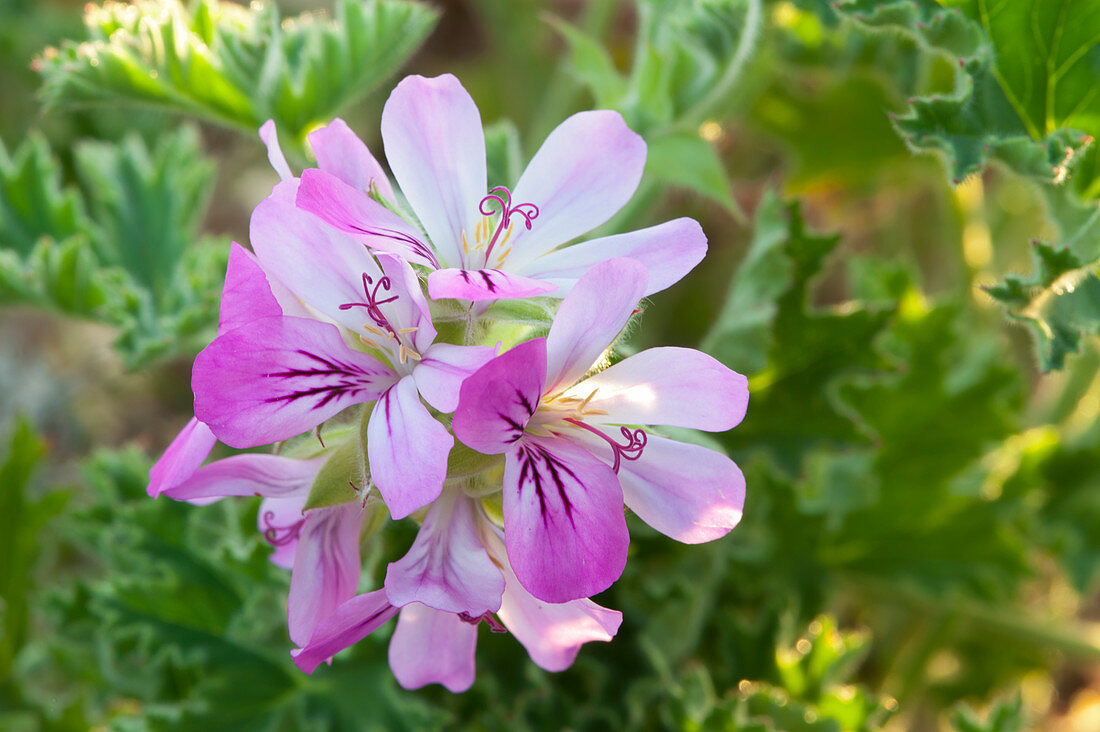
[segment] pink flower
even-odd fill
[[[562,671],[572,664],[582,644],[591,641],[610,641],[619,628],[622,615],[583,598],[558,605],[543,602],[530,595],[513,574],[499,529],[490,523],[473,500],[454,490],[445,494],[446,506],[436,517],[437,525],[432,528],[430,513],[412,550],[403,560],[390,565],[385,588],[357,596],[347,601],[317,627],[308,643],[291,653],[297,665],[308,673],[343,649],[358,642],[396,615],[400,616],[389,649],[390,666],[400,684],[409,690],[437,682],[456,693],[468,689],[474,681],[477,628],[482,620],[495,632],[509,631],[525,646],[534,662],[548,671]],[[453,609],[451,591],[438,592],[439,584],[454,569],[468,585],[457,594],[480,609],[490,599],[489,609],[477,614]],[[434,575],[426,584],[429,588],[413,599],[408,590],[417,591],[415,577]],[[419,573],[414,568],[427,566],[429,571]],[[405,575],[396,583],[394,573]],[[440,543],[447,545],[444,550],[435,550]],[[454,544],[464,545],[457,553]]]
[[[250,297],[243,302],[233,328],[223,328],[217,338],[196,358],[193,374],[196,416],[221,441],[240,449],[284,440],[309,430],[350,406],[377,401],[367,426],[370,475],[396,519],[430,503],[441,491],[453,438],[421,400],[443,413],[454,411],[460,381],[494,354],[491,347],[467,347],[435,342],[436,332],[416,274],[406,262],[393,254],[380,253],[377,260],[358,242],[295,207],[296,179],[286,179],[254,210],[250,231],[255,260],[243,253],[252,268],[238,277]],[[355,150],[369,156],[362,144],[340,135],[347,127],[338,122],[312,135],[320,159],[354,160]],[[273,147],[277,169],[289,170]],[[336,140],[346,148],[344,156],[335,154]]]
[[[480,115],[475,103],[453,75],[430,78],[408,76],[393,91],[382,114],[382,136],[389,165],[424,231],[394,212],[396,197],[383,175],[361,173],[355,181],[343,175],[318,154],[319,168],[304,171],[296,199],[299,206],[378,251],[394,252],[412,263],[429,267],[428,290],[431,297],[476,300],[564,295],[591,266],[612,257],[631,257],[643,263],[649,272],[646,295],[676,283],[704,257],[707,241],[698,223],[685,217],[639,231],[601,238],[568,247],[564,246],[604,223],[631,198],[641,178],[646,156],[645,142],[628,128],[618,113],[606,110],[575,113],[550,134],[512,190],[500,186],[487,191],[485,145]],[[373,183],[374,198],[367,192]]]
[[[721,453],[648,433],[637,425],[665,425],[713,431],[729,430],[742,420],[748,403],[747,380],[701,352],[682,348],[655,348],[644,351],[584,379],[625,325],[646,288],[646,268],[635,261],[622,259],[605,262],[590,270],[563,301],[547,337],[525,342],[486,364],[463,383],[452,426],[457,437],[468,446],[486,454],[505,454],[503,507],[508,556],[521,584],[537,598],[557,603],[597,594],[617,579],[625,565],[628,537],[622,510],[623,502],[654,528],[680,541],[696,543],[721,537],[740,521],[745,482],[737,466]]]

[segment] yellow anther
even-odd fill
[[[469,250],[466,232],[464,230],[462,233],[462,240],[463,250],[465,254],[469,255]]]
[[[419,326],[410,327],[398,329],[398,333],[401,334],[413,333],[419,330]]]

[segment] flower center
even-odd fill
[[[479,616],[472,616],[464,612],[458,614],[459,619],[465,622],[475,626],[484,621],[493,633],[507,633],[506,629],[491,613],[487,612]]]
[[[498,266],[506,259],[512,248],[507,245],[514,228],[513,216],[520,215],[526,228],[531,231],[534,219],[539,215],[538,205],[528,202],[512,205],[511,193],[507,187],[497,185],[479,202],[479,211],[483,217],[476,226],[474,234],[474,251],[484,250],[484,259],[482,267],[488,267],[493,250],[498,245],[502,248],[497,254]],[[465,231],[462,235],[464,256],[470,257],[470,247]],[[492,222],[492,216],[500,214],[494,228]]]
[[[382,339],[382,345],[368,336],[359,335],[359,340],[369,347],[386,352],[392,352],[395,344],[399,363],[404,364],[410,358],[416,361],[421,360],[421,356],[413,347],[407,336],[418,331],[417,327],[395,329],[379,306],[397,301],[400,296],[393,294],[384,299],[379,299],[379,291],[389,294],[392,284],[389,277],[383,275],[376,283],[368,273],[362,273],[365,302],[350,302],[339,305],[339,310],[348,310],[358,307],[366,308],[367,315],[373,323],[365,323],[362,327],[369,335]],[[388,342],[393,340],[393,346]]]

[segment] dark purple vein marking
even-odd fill
[[[266,377],[283,379],[332,377],[336,380],[332,383],[300,389],[265,399],[267,403],[282,402],[288,404],[301,399],[315,398],[318,402],[313,405],[312,409],[322,408],[338,398],[345,397],[355,397],[369,390],[373,386],[371,379],[379,374],[355,364],[351,364],[332,358],[323,357],[304,350],[297,350],[296,353],[307,358],[316,365],[306,368],[294,368],[265,374]]]
[[[583,484],[572,470],[546,449],[538,445],[521,445],[520,452],[521,469],[517,487],[521,496],[526,483],[530,482],[535,490],[544,524],[548,522],[546,489],[552,484],[556,489],[564,510],[571,523],[575,526],[573,514],[573,505],[567,494],[564,476],[568,476],[575,484],[583,488]],[[537,464],[541,460],[548,477],[541,472]]]
[[[440,269],[441,265],[430,247],[414,237],[405,233],[390,229],[382,228],[371,229],[352,224],[351,228],[358,232],[366,235],[389,239],[401,242],[408,245],[414,253],[419,255],[428,260],[433,268]]]

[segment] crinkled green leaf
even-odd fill
[[[959,8],[947,7],[935,0],[843,0],[834,4],[834,9],[867,28],[905,35],[929,49],[946,53],[954,57],[969,57],[982,52],[988,42],[980,26],[967,17]]]
[[[692,129],[726,99],[756,46],[763,21],[763,3],[759,0],[638,0],[639,24],[636,52],[630,72],[625,76],[619,73],[599,41],[559,20],[551,21],[571,46],[570,72],[593,93],[599,106],[614,108],[622,112],[631,128],[647,137],[671,128]]]
[[[729,435],[728,442],[735,450],[751,445],[756,449],[770,449],[793,471],[806,453],[819,446],[850,446],[867,444],[866,436],[836,403],[830,385],[838,375],[880,370],[888,366],[872,343],[890,318],[890,308],[858,306],[844,309],[817,309],[810,307],[809,284],[838,243],[838,237],[818,237],[807,231],[797,204],[784,204],[773,194],[767,194],[757,209],[752,245],[733,280],[726,301],[702,347],[736,370],[748,374],[752,406],[746,420]]]
[[[1064,368],[1067,355],[1079,351],[1082,333],[1100,333],[1100,284],[1097,257],[1079,254],[1082,249],[1095,249],[1100,242],[1100,214],[1096,214],[1073,239],[1086,242],[1083,247],[1057,246],[1036,242],[1033,249],[1033,274],[1029,277],[1010,275],[1002,282],[987,289],[988,293],[1006,306],[1010,317],[1027,325],[1034,338],[1041,368],[1045,371]]]
[[[186,126],[175,133],[165,133],[151,149],[135,134],[120,143],[88,142],[77,145],[73,156],[82,187],[63,187],[59,163],[39,137],[33,136],[10,158],[0,149],[0,288],[0,304],[28,303],[111,324],[121,331],[116,346],[130,367],[197,348],[213,325],[227,254],[225,243],[202,239],[199,231],[212,188],[214,164],[202,154],[197,131]]]
[[[219,0],[197,0],[186,6],[181,0],[140,0],[132,5],[112,2],[87,8],[86,19],[90,40],[82,43],[64,42],[59,49],[48,49],[35,63],[44,80],[43,96],[52,106],[90,103],[151,105],[252,132],[270,117],[299,149],[311,127],[325,121],[388,78],[413,53],[434,25],[438,12],[424,4],[402,0],[339,0],[332,19],[318,13],[282,20],[275,4],[254,4],[249,7]]]

